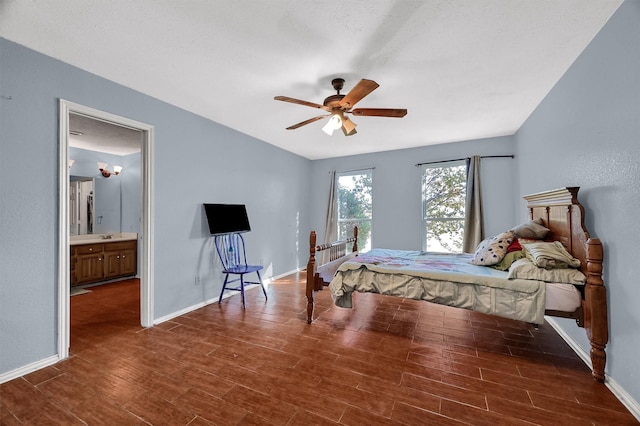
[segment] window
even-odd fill
[[[458,253],[462,252],[465,211],[466,189],[466,176],[467,172],[466,163],[461,161],[422,165],[422,196],[423,240],[422,249],[428,251]]]
[[[354,172],[336,173],[337,187],[337,221],[338,239],[344,239],[353,235],[352,230],[354,226],[358,226],[358,247],[360,251],[368,251],[371,247],[372,194],[372,169]]]

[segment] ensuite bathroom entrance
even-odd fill
[[[147,327],[153,325],[152,287],[151,280],[152,233],[151,166],[153,127],[142,123],[60,99],[60,204],[59,327],[59,357],[63,359],[69,356],[70,343],[79,339],[71,339],[71,306],[76,313],[84,305],[80,299],[102,286],[113,288],[118,285],[126,286],[129,294],[132,288],[137,290],[133,301],[140,325]],[[91,303],[96,303],[98,297],[91,297]],[[106,295],[114,293],[101,291]]]

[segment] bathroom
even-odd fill
[[[140,236],[141,212],[141,158],[142,132],[81,115],[71,113],[69,117],[69,224],[71,259],[71,287],[86,287],[112,281],[125,276],[136,276],[139,270],[136,253]],[[114,268],[120,269],[119,263],[125,261],[129,263],[121,275]],[[105,243],[122,243],[117,245]]]

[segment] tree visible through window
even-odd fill
[[[353,235],[352,230],[354,226],[358,226],[358,245],[360,251],[368,251],[371,247],[372,192],[372,170],[364,170],[364,171],[340,173],[336,175],[338,192],[337,197],[338,239],[344,239]]]
[[[423,250],[428,251],[462,253],[465,210],[466,188],[466,165],[464,161],[423,165],[422,182],[423,232]]]

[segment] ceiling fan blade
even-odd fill
[[[286,128],[286,130],[292,130],[314,122],[322,119],[328,117],[328,115],[320,115],[322,116],[317,116],[312,118],[293,125]]]
[[[366,96],[374,90],[380,86],[374,81],[370,80],[362,79],[357,85],[350,90],[340,102],[340,106],[348,108],[352,108],[355,104]]]
[[[388,117],[392,117],[399,118],[404,117],[407,113],[407,109],[396,109],[374,108],[357,108],[359,109],[352,110],[351,113],[356,116],[369,116]]]
[[[345,115],[342,120],[342,130],[345,136],[350,136],[356,134],[357,132],[355,128],[357,125],[347,117]]]
[[[292,103],[311,107],[325,110],[330,111],[331,109],[323,105],[293,98],[284,96],[277,96],[273,98],[276,100]]]

